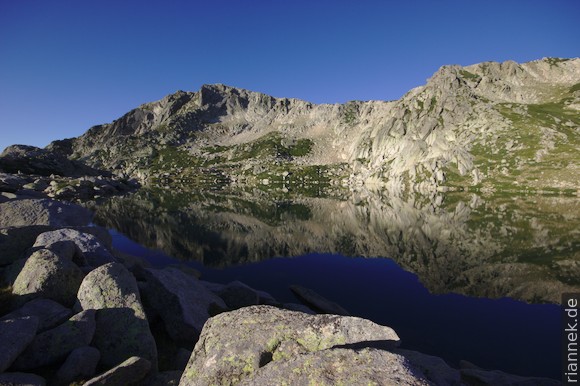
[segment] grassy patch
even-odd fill
[[[471,80],[476,80],[480,79],[480,76],[476,74],[470,72],[466,70],[462,69],[461,71],[460,69],[460,74],[464,79]]]

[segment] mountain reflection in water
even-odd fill
[[[580,202],[579,198],[553,195],[505,195],[483,196],[471,193],[450,193],[427,198],[422,196],[396,197],[369,192],[352,194],[349,198],[319,198],[269,194],[258,189],[248,192],[228,193],[216,191],[180,192],[156,189],[140,191],[130,196],[114,198],[96,207],[96,223],[115,229],[147,247],[157,248],[178,259],[199,261],[205,266],[225,267],[264,260],[281,256],[299,256],[311,253],[326,253],[352,256],[392,258],[400,267],[416,274],[423,285],[432,293],[454,293],[491,298],[508,297],[534,303],[559,302],[561,292],[580,291]]]

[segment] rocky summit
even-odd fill
[[[309,184],[309,179],[316,179],[319,184],[380,187],[395,191],[409,189],[424,191],[473,187],[485,190],[532,191],[556,190],[575,194],[579,188],[580,164],[578,156],[580,121],[580,59],[545,58],[523,64],[487,62],[463,67],[457,65],[443,66],[422,86],[411,90],[398,101],[353,101],[343,104],[319,105],[296,99],[279,98],[219,84],[205,85],[197,92],[179,91],[158,101],[144,104],[111,123],[93,127],[80,137],[53,142],[41,153],[44,158],[47,152],[97,170],[105,169],[120,176],[137,178],[143,182],[165,181],[195,183],[244,183],[299,188]],[[11,158],[0,163],[14,169],[14,160],[23,149],[12,149],[7,153]],[[31,168],[35,162],[28,162],[22,167]]]

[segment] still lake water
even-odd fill
[[[303,285],[340,304],[354,314],[394,328],[400,336],[404,347],[443,357],[454,367],[462,358],[483,367],[524,375],[560,378],[560,308],[557,304],[561,292],[578,292],[580,275],[580,200],[576,197],[548,196],[500,196],[484,197],[473,194],[455,194],[431,197],[388,197],[368,192],[338,199],[277,195],[256,191],[239,193],[209,192],[172,192],[156,190],[113,199],[95,208],[96,222],[111,229],[115,247],[125,252],[146,257],[153,265],[160,267],[179,260],[199,270],[205,280],[224,283],[239,280],[257,289],[266,290],[281,302],[298,302],[287,288],[292,284]]]

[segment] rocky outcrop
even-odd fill
[[[6,148],[0,155],[0,171],[8,173],[21,173],[46,176],[56,175],[72,177],[87,176],[91,175],[95,176],[108,173],[95,169],[75,160],[68,159],[65,154],[52,151],[48,149],[43,149],[32,146],[20,145],[14,145]]]
[[[114,366],[133,356],[139,356],[151,361],[155,369],[157,362],[157,351],[155,342],[150,330],[148,321],[143,308],[136,279],[125,267],[118,263],[109,263],[93,270],[85,277],[79,288],[77,297],[80,307],[85,310],[93,309],[98,310],[96,318],[97,324],[93,345],[101,351],[101,365],[110,367]]]

